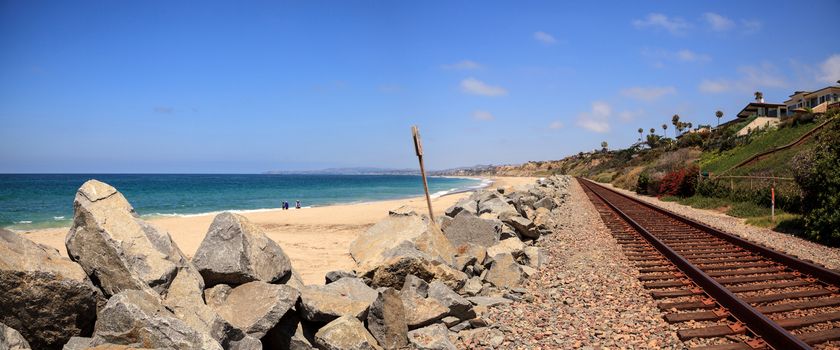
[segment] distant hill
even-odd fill
[[[276,170],[263,172],[263,174],[286,174],[309,175],[419,175],[419,170],[415,169],[393,169],[369,167],[350,167],[346,168],[331,168],[316,170],[291,170],[287,171],[283,170]]]

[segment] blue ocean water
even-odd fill
[[[289,201],[292,208],[299,199],[303,207],[404,198],[423,195],[422,179],[418,176],[361,175],[284,175],[252,174],[248,175],[146,174],[0,174],[0,227],[23,230],[40,228],[69,226],[73,216],[73,200],[78,187],[89,179],[96,179],[110,184],[122,192],[141,216],[190,215],[228,210],[255,210],[279,208],[284,200]],[[472,189],[483,185],[482,181],[475,179],[432,177],[429,181],[430,192],[436,195]]]

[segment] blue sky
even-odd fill
[[[819,89],[840,79],[840,50],[836,20],[840,1],[779,2],[771,1],[635,2],[564,2],[340,1],[250,2],[96,1],[0,1],[0,172],[257,172],[273,169],[313,169],[337,166],[415,167],[409,125],[418,124],[423,135],[427,167],[434,169],[489,163],[497,164],[552,159],[599,147],[602,140],[617,148],[635,142],[638,127],[661,129],[675,112],[694,124],[715,123],[714,110],[722,109],[730,119],[760,90],[769,102],[781,102],[795,90]]]

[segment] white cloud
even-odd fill
[[[840,54],[834,54],[827,59],[820,65],[820,69],[819,76],[817,77],[820,82],[823,82],[833,84],[840,78]]]
[[[591,111],[582,113],[578,116],[577,125],[588,130],[600,133],[604,133],[610,130],[609,118],[612,112],[611,107],[607,102],[597,101],[592,103]]]
[[[471,77],[465,79],[461,81],[461,88],[463,92],[476,95],[491,96],[501,96],[507,94],[507,90],[502,87],[489,85],[477,79]]]
[[[555,121],[551,123],[548,125],[549,129],[560,129],[564,127],[564,124],[560,121]]]
[[[703,18],[714,31],[726,31],[730,29],[734,28],[735,24],[731,19],[715,13],[708,12],[703,14]]]
[[[705,62],[711,60],[710,55],[697,53],[687,49],[676,51],[675,56],[678,60],[686,62]]]
[[[762,88],[783,88],[788,86],[787,81],[771,63],[763,63],[757,66],[742,66],[737,69],[740,75],[737,79],[706,79],[702,80],[698,88],[701,92],[712,93],[719,93],[731,91],[738,92],[752,92]]]
[[[686,29],[688,29],[689,25],[686,21],[680,18],[672,18],[660,13],[650,13],[644,20],[635,20],[632,22],[634,26],[638,28],[655,27],[660,27],[675,35],[683,34]]]
[[[634,87],[628,88],[621,90],[621,94],[628,97],[639,100],[648,101],[654,101],[664,96],[672,94],[676,94],[676,88],[669,86],[663,87]]]
[[[557,39],[553,36],[552,35],[542,31],[538,31],[533,34],[534,39],[535,39],[540,42],[547,45],[552,45],[557,43]]]
[[[445,69],[458,70],[473,70],[482,68],[482,65],[477,62],[470,60],[464,60],[451,64],[445,64],[441,67]]]
[[[623,111],[618,114],[619,119],[623,122],[629,122],[634,120],[641,116],[645,113],[644,110],[639,110],[635,111]]]
[[[756,33],[761,30],[763,25],[761,21],[757,20],[741,20],[741,25],[743,29],[744,34],[752,34]]]
[[[491,121],[495,120],[495,116],[493,115],[489,112],[481,110],[475,110],[472,115],[474,120],[485,121]]]

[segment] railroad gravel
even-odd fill
[[[743,238],[789,254],[804,260],[809,260],[835,270],[840,270],[840,249],[829,247],[800,238],[793,235],[777,232],[769,229],[747,225],[744,219],[732,217],[715,211],[699,209],[673,202],[666,202],[654,197],[645,196],[609,185],[610,188],[652,204],[701,222],[725,232],[737,235]]]
[[[569,197],[556,217],[561,227],[558,231],[541,239],[537,244],[545,249],[550,261],[526,285],[527,294],[523,300],[489,309],[486,318],[505,335],[499,348],[510,349],[682,349],[686,347],[676,336],[676,328],[667,324],[652,298],[637,279],[638,271],[625,256],[578,183],[571,180]],[[469,348],[467,343],[458,346]]]

